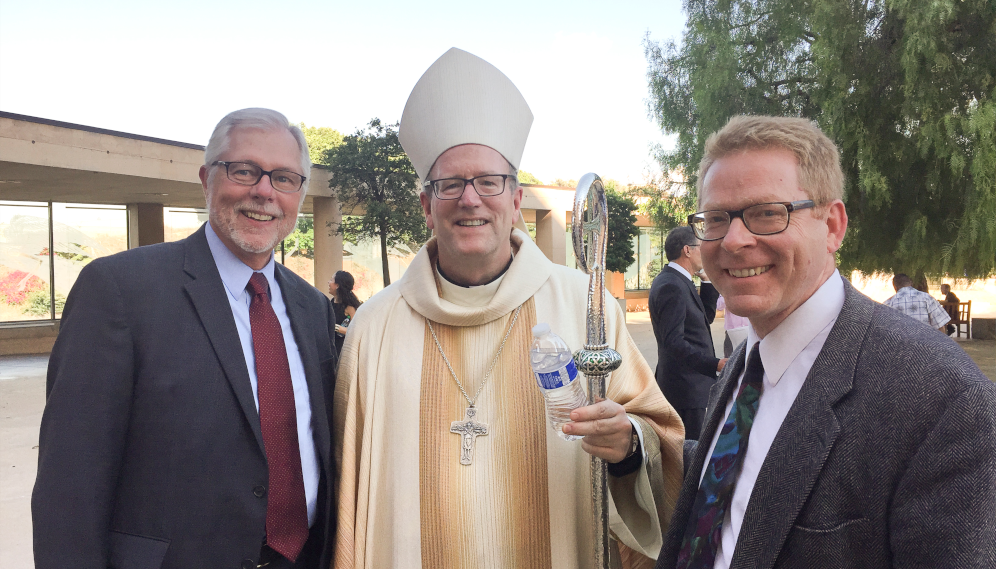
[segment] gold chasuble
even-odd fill
[[[579,271],[552,264],[524,233],[515,230],[511,236],[515,258],[502,278],[485,286],[463,289],[445,281],[435,271],[435,243],[432,239],[418,254],[402,278],[360,307],[345,340],[335,394],[334,454],[342,478],[338,487],[338,524],[333,568],[590,568],[593,562],[593,520],[588,456],[577,442],[564,441],[549,427],[542,398],[529,365],[532,326],[544,321],[576,351],[584,342],[588,278]],[[619,541],[624,567],[652,567],[681,484],[682,425],[660,392],[652,373],[627,332],[618,303],[607,303],[606,331],[609,344],[623,356],[623,365],[608,378],[608,398],[621,403],[639,428],[644,451],[644,466],[634,474],[610,480],[610,530]],[[468,415],[468,398],[473,400],[474,429],[458,432]],[[461,463],[461,455],[469,451],[469,464]],[[518,307],[522,306],[514,325],[509,324]],[[497,362],[494,356],[508,334]]]

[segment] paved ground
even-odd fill
[[[36,471],[38,432],[44,402],[45,378],[48,356],[0,356],[0,569],[31,569],[33,565],[31,551],[30,495]],[[628,327],[637,345],[652,368],[657,365],[656,342],[651,327],[648,312],[627,314]],[[963,340],[958,343],[973,358],[988,377],[996,382],[996,341]],[[721,351],[723,335],[722,319],[713,324],[714,343]]]

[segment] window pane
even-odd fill
[[[42,320],[51,319],[50,309],[48,215],[48,205],[31,202],[0,202],[0,322]]]
[[[53,222],[56,306],[56,317],[61,316],[62,306],[83,267],[97,258],[127,250],[127,212],[125,206],[68,204],[53,203]]]
[[[572,227],[572,223],[567,223],[566,236],[566,267],[579,268],[576,257],[574,248]]]
[[[635,290],[640,288],[639,275],[639,269],[641,261],[640,252],[640,235],[633,237],[633,247],[635,260],[627,269],[624,275],[625,283],[625,289],[630,290]]]
[[[186,238],[195,232],[202,224],[208,220],[208,214],[206,209],[200,208],[184,208],[164,207],[164,237],[165,241],[170,242]]]
[[[377,292],[383,289],[383,273],[379,240],[362,240],[357,243],[344,242],[343,249],[343,269],[354,277],[355,282],[353,291],[361,301],[365,301]],[[403,274],[413,259],[417,250],[411,251],[406,248],[388,248],[388,260],[391,282],[396,282]],[[344,216],[345,219],[353,216]]]
[[[299,214],[297,224],[294,231],[283,241],[282,248],[277,251],[275,257],[277,261],[282,263],[296,274],[314,285],[314,226],[313,214]]]

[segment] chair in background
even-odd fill
[[[957,306],[957,318],[952,320],[952,324],[954,324],[956,328],[956,337],[961,337],[962,333],[962,326],[965,327],[964,333],[967,338],[971,339],[971,300],[964,302],[959,302]]]

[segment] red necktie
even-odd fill
[[[291,561],[296,560],[309,535],[307,509],[301,463],[294,395],[286,350],[279,322],[269,300],[267,279],[263,273],[254,272],[246,288],[252,296],[249,311],[258,387],[259,414],[269,473],[269,487],[266,520],[266,537],[268,546]]]

